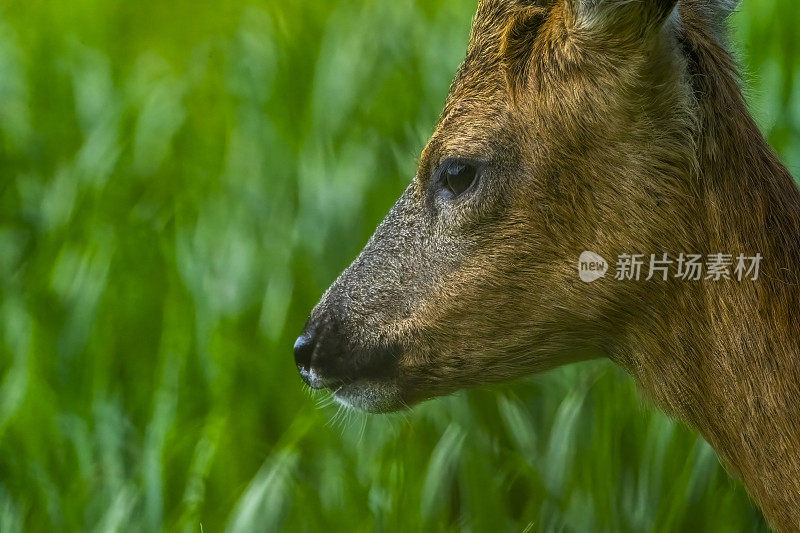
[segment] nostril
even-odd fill
[[[306,334],[304,334],[298,337],[294,345],[294,351],[295,361],[299,369],[309,371],[314,348],[314,344],[310,336]]]

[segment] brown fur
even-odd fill
[[[721,0],[682,0],[674,13],[675,0],[541,0],[483,0],[478,7],[466,59],[454,81],[442,117],[421,159],[417,176],[362,253],[325,295],[308,322],[316,341],[315,362],[337,336],[333,357],[368,368],[370,360],[392,370],[384,376],[356,370],[335,382],[340,400],[373,411],[389,410],[466,387],[507,380],[576,360],[605,356],[625,367],[658,405],[698,429],[732,472],[740,477],[773,526],[783,531],[800,531],[800,281],[800,193],[759,132],[744,105],[733,61],[721,43],[728,2]],[[585,285],[577,279],[576,258],[585,249],[611,259],[622,253],[762,253],[762,278],[755,282],[619,281],[608,279]],[[472,193],[451,201],[438,195],[432,173],[446,157],[471,157],[488,163]]]

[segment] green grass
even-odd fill
[[[406,414],[380,417],[340,413],[302,391],[290,350],[312,304],[352,259],[413,174],[416,158],[434,125],[451,78],[463,55],[474,2],[463,0],[322,1],[92,0],[7,0],[0,10],[0,531],[309,531],[705,531],[765,531],[766,526],[739,486],[725,475],[709,447],[691,431],[642,404],[629,377],[606,363],[582,364],[514,384],[437,400]],[[796,176],[800,168],[800,42],[795,34],[800,8],[794,0],[746,0],[734,24],[755,116]]]

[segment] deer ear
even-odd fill
[[[605,33],[612,34],[619,38],[641,38],[662,26],[676,7],[679,0],[565,0],[567,5],[568,19],[568,24],[575,29],[596,35]],[[722,2],[730,3],[730,0],[722,0]]]
[[[540,29],[545,20],[545,14],[543,10],[535,8],[529,8],[516,13],[507,25],[502,40],[501,55],[507,83],[512,96],[525,86],[529,78],[531,59],[536,39]]]
[[[709,4],[707,12],[703,14],[708,18],[710,26],[716,29],[718,34],[724,42],[727,38],[728,28],[726,23],[730,16],[736,12],[739,6],[740,0],[711,0]]]
[[[726,18],[736,11],[740,0],[715,0],[712,4],[718,13],[722,18]]]

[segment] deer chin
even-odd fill
[[[335,400],[341,405],[345,407],[370,413],[386,413],[403,409],[405,405],[401,398],[399,386],[393,380],[363,379],[344,383],[329,387]]]

